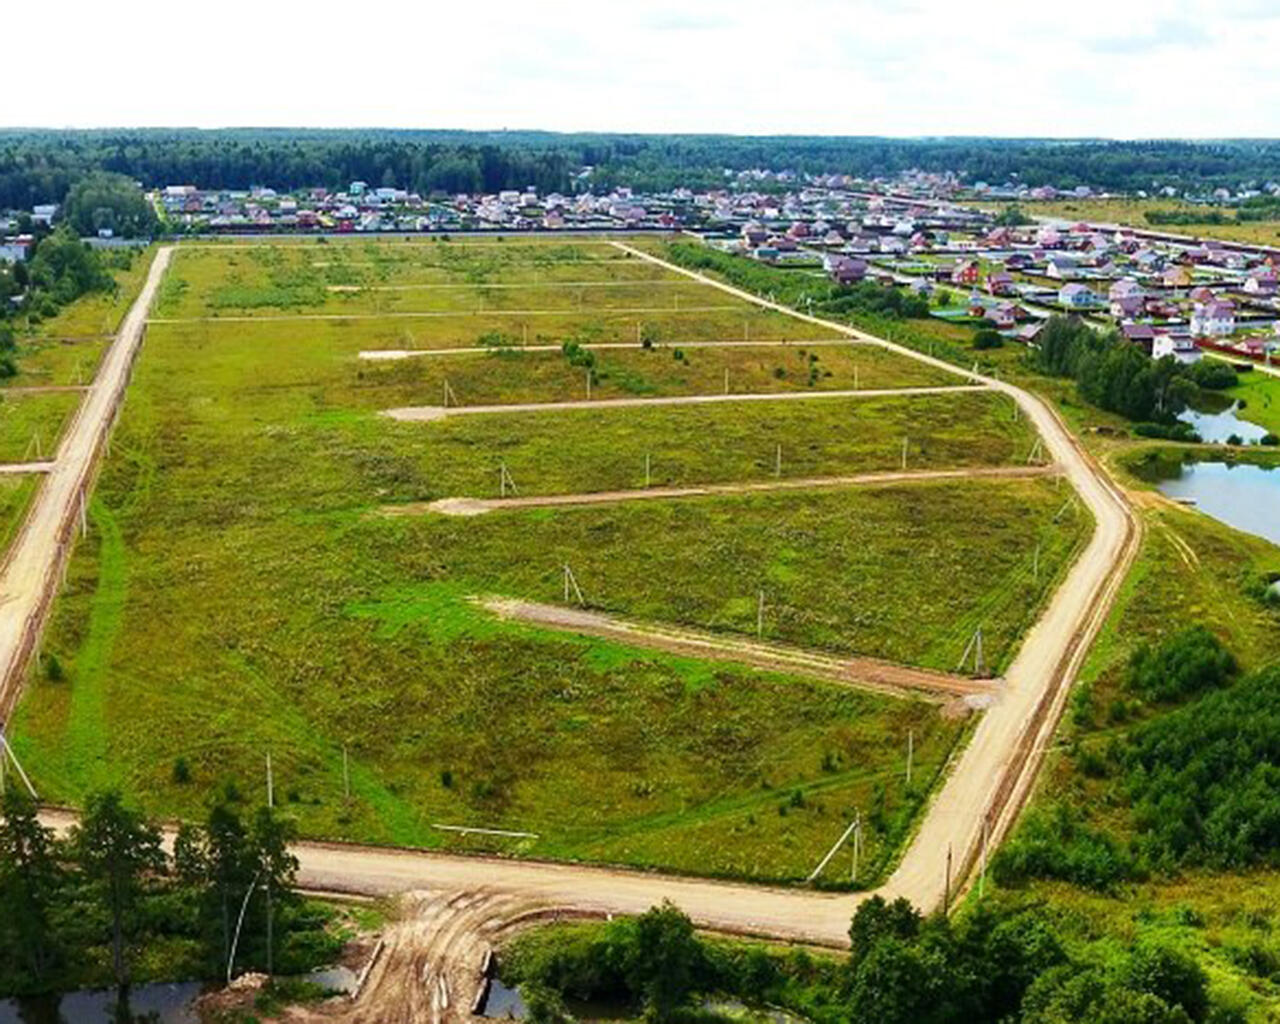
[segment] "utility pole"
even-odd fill
[[[763,634],[764,614],[764,592],[762,588],[758,593],[757,626],[757,632],[758,638],[762,638]]]
[[[1038,542],[1033,554],[1033,581],[1038,581],[1038,576],[1040,553],[1040,545]]]
[[[781,478],[782,468],[782,447],[780,443],[776,445],[775,464],[775,477]]]
[[[0,730],[0,766],[2,768],[6,754],[13,765],[19,777],[33,800],[38,801],[38,796],[30,780],[9,743],[2,730]],[[1,793],[4,787],[0,786]]]
[[[349,803],[350,799],[350,786],[349,767],[348,748],[346,744],[343,745],[343,773],[344,797]]]
[[[861,843],[861,821],[860,812],[855,817],[855,827],[853,835],[851,872],[850,880],[852,884],[857,882],[859,858]]]
[[[274,808],[274,794],[273,777],[271,755],[269,751],[266,754],[266,772],[267,802],[269,808]]]
[[[905,785],[910,788],[911,782],[913,765],[914,743],[914,734],[913,730],[909,730],[908,734],[907,755],[905,779]]]
[[[904,437],[902,442],[901,459],[901,468],[904,472],[907,467],[908,445],[909,438]]]
[[[651,454],[646,452],[645,459],[645,488],[649,488],[651,481]]]
[[[584,596],[569,565],[566,563],[563,570],[564,584],[564,599],[565,603],[569,603],[571,588],[580,606],[586,605]]]
[[[727,366],[724,370],[724,394],[729,395],[729,370]]]
[[[586,400],[591,401],[591,394],[592,372],[590,368],[588,367],[585,372],[586,384]]]

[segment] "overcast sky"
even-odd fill
[[[108,4],[76,0],[73,4],[13,3],[3,12],[6,63],[8,87],[0,93],[0,124],[52,126],[380,126],[438,128],[918,135],[937,134],[1146,137],[1280,136],[1280,0],[1074,0],[1070,2],[835,0],[547,0],[324,2],[241,0],[201,4],[132,0]]]

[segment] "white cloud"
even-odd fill
[[[702,0],[696,3],[493,0],[480,6],[389,0],[370,6],[277,0],[192,6],[141,0],[106,6],[79,1],[80,11],[52,21],[50,9],[24,3],[5,13],[5,36],[31,44],[8,48],[9,81],[28,83],[0,93],[0,123],[11,125],[233,125],[382,126],[773,133],[1076,135],[1128,137],[1253,135],[1280,136],[1280,78],[1270,71],[1280,36],[1280,8],[1262,0],[1078,0],[1068,6],[997,0],[972,0],[968,5],[882,0]]]

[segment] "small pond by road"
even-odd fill
[[[1280,467],[1274,468],[1248,464],[1212,461],[1184,463],[1163,473],[1153,481],[1161,492],[1175,500],[1192,503],[1202,511],[1231,526],[1280,544]]]

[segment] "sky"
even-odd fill
[[[1274,58],[1280,50],[1280,0],[1073,0],[1067,3],[915,0],[591,0],[489,0],[479,3],[385,0],[369,5],[328,0],[221,0],[216,4],[175,4],[170,0],[72,1],[64,5],[14,4],[3,15],[3,35],[30,44],[5,48],[9,87],[0,93],[0,125],[49,127],[190,126],[384,127],[778,134],[1171,137],[1280,136],[1280,81]]]

